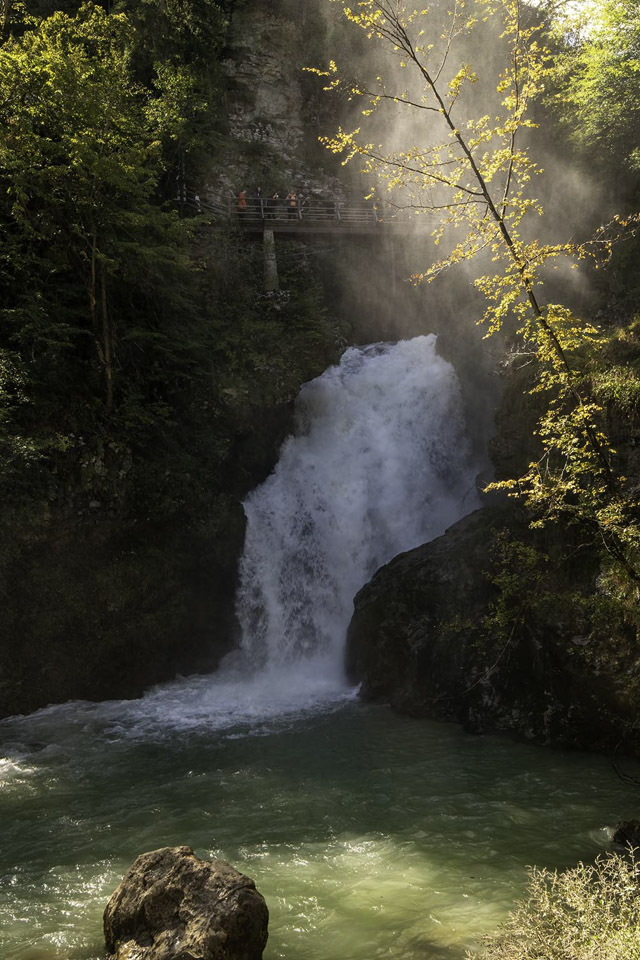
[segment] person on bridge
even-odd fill
[[[272,219],[277,219],[280,205],[280,196],[278,192],[275,192],[269,201],[268,199],[265,204],[267,218]]]
[[[297,216],[298,206],[298,202],[297,197],[295,191],[290,191],[286,199],[289,220],[294,220]]]
[[[246,215],[247,202],[246,199],[246,190],[242,189],[239,193],[238,198],[237,208],[240,219],[244,219]]]
[[[261,187],[259,186],[255,190],[254,210],[254,214],[258,217],[263,218],[264,214],[263,209],[263,204]]]

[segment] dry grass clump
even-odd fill
[[[599,857],[592,866],[579,863],[576,867],[561,873],[533,868],[530,874],[527,899],[519,902],[507,922],[494,934],[484,939],[484,949],[480,954],[468,955],[468,960],[640,960],[640,864],[633,855],[606,854]]]

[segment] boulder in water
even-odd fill
[[[640,820],[636,819],[628,821],[623,821],[617,825],[613,838],[613,842],[622,846],[630,846],[634,848],[640,848]]]
[[[164,848],[143,854],[137,858],[110,899],[104,914],[104,931],[107,948],[114,960],[260,960],[267,941],[268,911],[265,901],[252,880],[221,860],[206,861],[200,860],[188,846]]]

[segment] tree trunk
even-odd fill
[[[106,381],[106,406],[107,412],[111,411],[113,403],[113,391],[112,334],[107,305],[106,281],[104,269],[105,268],[101,267],[101,306],[103,352]]]
[[[11,9],[11,4],[12,0],[0,0],[0,39],[3,40],[7,38],[9,31],[9,25]]]

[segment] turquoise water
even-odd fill
[[[109,896],[135,855],[164,845],[189,844],[202,856],[220,856],[254,877],[272,912],[266,958],[296,960],[371,960],[376,957],[431,960],[457,960],[504,917],[523,887],[528,863],[563,868],[607,849],[615,821],[637,814],[637,791],[616,778],[606,758],[547,750],[495,736],[469,736],[456,727],[398,717],[385,708],[361,705],[346,691],[311,708],[269,706],[235,690],[237,709],[229,711],[229,687],[202,679],[175,685],[133,704],[71,704],[0,724],[0,823],[0,956],[5,960],[93,960],[102,956],[101,914]]]

